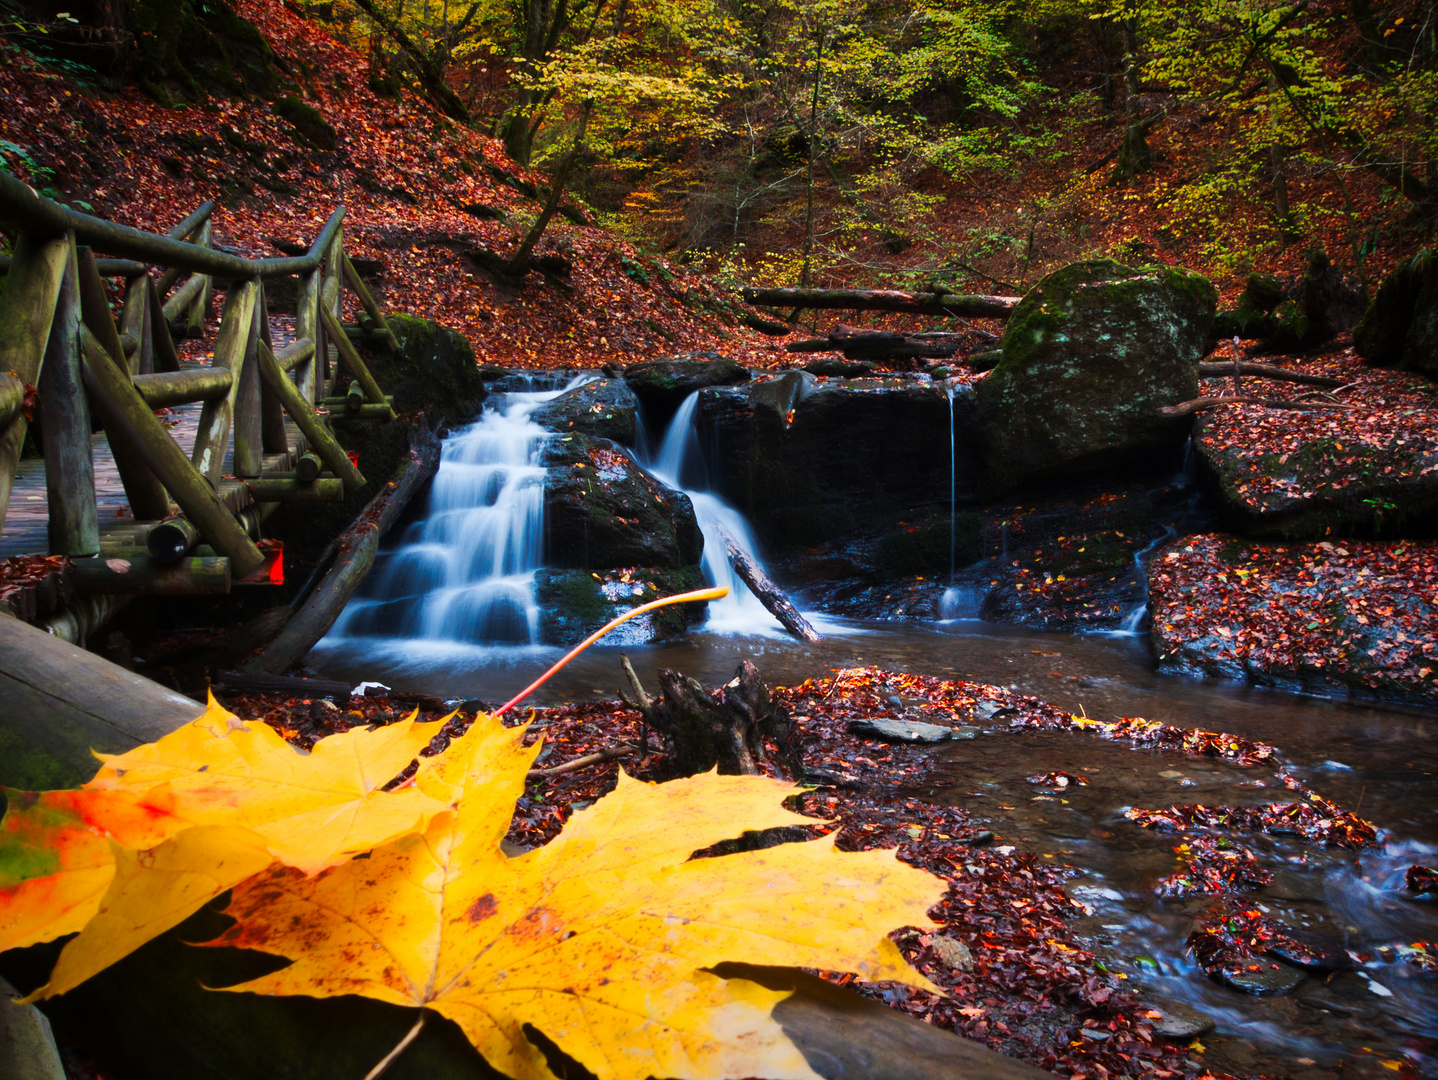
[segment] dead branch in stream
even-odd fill
[[[1267,408],[1308,410],[1325,409],[1352,410],[1353,406],[1337,403],[1265,399],[1243,396],[1229,396],[1225,397],[1201,397],[1172,406],[1159,408],[1158,413],[1163,418],[1177,418],[1191,415],[1217,407],[1242,404],[1256,404]]]

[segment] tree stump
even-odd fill
[[[712,692],[681,673],[666,668],[659,671],[661,697],[650,700],[626,660],[625,668],[636,697],[624,699],[642,712],[646,724],[661,735],[665,751],[664,777],[668,780],[717,769],[723,775],[764,775],[763,765],[791,779],[802,774],[801,757],[788,714],[775,704],[752,661],[741,662],[733,679]]]

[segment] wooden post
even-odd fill
[[[285,453],[289,451],[288,435],[285,428],[283,405],[278,397],[262,379],[260,385],[260,412],[262,445],[265,453]],[[266,302],[262,284],[258,304],[260,319],[259,340],[273,351],[273,340],[270,329]]]
[[[121,335],[131,335],[136,339],[137,347],[128,359],[128,369],[131,375],[153,372],[153,347],[148,329],[149,315],[147,308],[147,287],[148,275],[141,275],[130,279],[126,283],[123,305],[119,328]]]
[[[330,321],[326,315],[332,315],[332,309],[337,301],[338,285],[336,278],[326,277],[323,282],[320,296],[319,313],[320,325],[323,330],[326,349],[325,366],[329,366],[328,346],[333,345],[336,350],[336,361],[340,358],[337,344],[332,340],[333,336],[329,331]],[[338,394],[342,372],[342,366],[337,361],[321,390],[322,396],[334,396]]]
[[[280,367],[268,345],[261,342],[258,355],[261,376],[274,391],[313,449],[336,476],[342,480],[346,491],[356,491],[365,484],[364,478],[334,437],[312,410]]]
[[[34,383],[39,377],[70,249],[70,243],[64,238],[44,239],[23,232],[17,238],[5,289],[0,292],[0,352],[0,373],[12,373],[23,383]],[[17,416],[0,434],[0,527],[3,522],[27,426],[22,414]]]
[[[291,371],[313,358],[316,352],[314,340],[308,337],[301,337],[274,353],[283,370]],[[297,387],[300,376],[296,376]]]
[[[369,291],[360,278],[351,261],[347,255],[342,255],[342,266],[345,278],[350,287],[356,294],[365,310],[375,324],[374,328],[387,337],[391,350],[399,352],[399,343],[389,327],[378,305]]]
[[[80,311],[77,264],[72,237],[67,251],[66,270],[58,297],[39,384],[44,436],[44,458],[48,504],[49,551],[53,554],[90,557],[100,550],[91,437],[91,419],[83,384],[83,364],[80,351]]]
[[[152,470],[165,482],[183,511],[219,554],[231,559],[233,575],[243,578],[265,562],[262,554],[204,476],[185,457],[181,449],[145,403],[129,378],[111,363],[94,336],[84,332],[85,380],[100,409],[107,431],[126,430]],[[253,287],[248,294],[253,300]]]
[[[191,402],[216,400],[227,396],[233,380],[233,374],[226,368],[192,368],[187,370],[135,376],[133,382],[148,406],[153,409]]]
[[[295,477],[260,477],[245,481],[254,500],[258,502],[289,501],[318,502],[342,502],[345,495],[342,480],[329,478],[306,483]]]
[[[366,396],[371,403],[388,407],[388,399],[333,316],[327,309],[321,308],[321,316],[330,337],[335,343],[344,361],[363,388]]]
[[[313,482],[318,478],[324,467],[322,459],[313,452],[306,452],[296,463],[295,472],[296,478],[305,483]]]
[[[167,323],[176,322],[187,310],[203,292],[206,286],[206,276],[194,273],[162,306],[162,312]]]
[[[213,276],[204,274],[202,293],[190,306],[188,313],[189,336],[198,337],[203,335],[204,323],[211,307],[213,292]],[[194,241],[196,245],[206,248],[211,247],[212,226],[207,218],[200,228]]]
[[[79,594],[209,595],[229,593],[231,584],[230,559],[219,557],[198,557],[165,562],[143,555],[77,561],[71,571],[75,589]]]
[[[183,517],[174,517],[156,525],[146,536],[146,548],[152,557],[161,562],[173,562],[183,557],[198,543],[199,533],[193,524]]]
[[[235,376],[241,370],[251,334],[258,286],[254,281],[233,284],[228,293],[214,352],[214,367],[229,369]],[[195,467],[215,485],[219,482],[241,379],[235,377],[226,397],[206,402],[202,411],[192,457]]]
[[[321,272],[317,270],[301,276],[299,285],[296,335],[298,340],[308,339],[311,344],[311,362],[306,366],[300,368],[295,381],[306,401],[312,405],[323,392],[322,387],[326,378],[323,333],[318,313],[321,291]]]
[[[0,438],[15,417],[20,415],[23,408],[24,384],[17,377],[0,372]]]
[[[161,483],[143,463],[143,456],[125,430],[111,431],[107,428],[106,435],[134,517],[139,520],[162,519],[170,514],[169,497]],[[118,331],[111,316],[101,280],[95,267],[92,253],[88,247],[80,246],[77,250],[78,281],[82,320],[120,372],[130,374]]]
[[[235,399],[232,445],[232,462],[234,475],[241,478],[258,477],[263,471],[262,422],[261,409],[261,384],[256,359],[262,325],[263,287],[257,284],[256,300],[252,313],[252,323],[241,366],[237,376],[238,388]]]
[[[146,274],[147,302],[154,360],[154,370],[158,372],[174,372],[180,370],[179,357],[167,322],[163,315],[163,308],[154,281]]]

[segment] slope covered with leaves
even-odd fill
[[[481,362],[508,367],[594,367],[719,346],[749,363],[762,364],[770,356],[768,340],[737,325],[728,299],[700,275],[674,272],[604,230],[555,217],[536,253],[561,256],[569,273],[528,275],[521,288],[497,282],[470,257],[476,249],[511,251],[539,211],[546,178],[509,160],[497,140],[451,123],[409,93],[382,100],[367,85],[365,60],[274,0],[242,0],[236,10],[263,32],[288,83],[274,99],[212,97],[202,103],[166,107],[135,86],[105,91],[77,66],[44,65],[0,29],[0,153],[7,167],[40,191],[125,224],[162,233],[206,199],[221,204],[214,221],[216,243],[258,258],[309,245],[337,204],[346,205],[346,251],[382,263],[381,303],[388,309],[428,317],[468,335]]]

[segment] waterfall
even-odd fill
[[[533,577],[544,556],[544,469],[537,461],[548,434],[530,419],[531,412],[579,382],[560,389],[508,393],[498,408],[487,409],[479,421],[446,439],[428,498],[426,518],[410,523],[393,549],[382,553],[358,595],[347,606],[325,642],[335,644],[337,639],[378,638],[520,646],[538,644],[538,609],[533,596]]]
[[[699,396],[697,390],[684,400],[656,450],[643,454],[642,464],[665,485],[684,492],[691,500],[704,541],[702,567],[706,583],[729,586],[730,596],[710,603],[707,630],[723,633],[768,633],[781,630],[779,624],[734,572],[726,555],[720,530],[727,531],[741,549],[757,563],[757,539],[742,513],[708,490],[707,471],[695,421]],[[640,446],[645,447],[648,441],[641,439]]]

